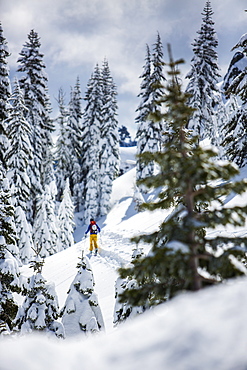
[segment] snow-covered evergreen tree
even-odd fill
[[[163,71],[164,62],[163,57],[163,47],[161,38],[159,33],[157,33],[157,37],[156,41],[153,46],[152,63],[151,82],[150,80],[151,86],[151,95],[152,111],[158,113],[156,112],[160,112],[159,101],[159,100],[164,94],[164,81],[166,80]]]
[[[30,196],[30,180],[27,171],[28,164],[32,157],[32,151],[29,139],[30,132],[30,128],[29,124],[25,118],[25,113],[27,109],[24,104],[24,99],[17,80],[14,83],[13,93],[11,99],[11,105],[8,110],[9,114],[6,120],[7,126],[7,133],[9,138],[10,146],[6,153],[5,157],[8,167],[7,177],[9,178],[10,185],[13,190],[14,197],[13,199],[15,206],[21,206],[24,211],[27,211],[27,206]]]
[[[62,88],[59,88],[58,99],[59,114],[56,120],[58,124],[59,132],[55,147],[55,155],[54,153],[56,171],[55,171],[57,190],[57,200],[60,201],[64,190],[66,178],[70,177],[70,170],[69,172],[71,157],[71,148],[70,141],[69,137],[70,133],[67,126],[68,120],[68,112],[65,105],[64,96],[65,96]]]
[[[23,210],[20,206],[19,206],[15,208],[15,220],[16,230],[17,240],[17,244],[19,251],[19,257],[22,263],[26,264],[31,261],[31,260],[33,256],[33,252],[34,248],[32,236],[32,229],[30,223],[27,222],[26,216]]]
[[[4,236],[9,252],[13,254],[19,262],[19,251],[16,244],[17,238],[16,232],[15,217],[15,209],[12,202],[12,196],[9,185],[9,182],[7,178],[2,178],[0,173],[0,225],[1,235]]]
[[[163,118],[157,115],[158,120],[164,118],[170,126],[173,140],[169,140],[165,143],[163,152],[143,153],[143,161],[156,161],[160,168],[160,173],[140,181],[150,188],[159,190],[157,198],[142,205],[142,209],[147,209],[151,211],[158,209],[174,209],[161,224],[158,230],[150,234],[146,234],[133,238],[137,243],[141,241],[153,245],[148,256],[133,261],[133,267],[120,269],[120,277],[124,279],[128,277],[137,281],[137,288],[124,291],[119,302],[127,302],[133,306],[147,305],[156,305],[173,297],[179,292],[190,290],[195,291],[212,284],[216,284],[243,273],[232,262],[233,255],[240,265],[242,259],[246,259],[246,237],[239,237],[219,235],[207,237],[206,232],[223,225],[231,225],[236,228],[245,226],[247,207],[234,206],[229,209],[224,202],[225,197],[233,192],[240,194],[246,193],[247,181],[231,181],[238,173],[236,166],[226,161],[215,161],[216,153],[212,148],[205,149],[200,145],[195,145],[198,138],[191,139],[188,135],[186,128],[193,109],[187,105],[187,95],[182,92],[178,77],[177,64],[182,62],[174,62],[170,52],[170,80],[167,85],[167,93],[162,100],[168,108]]]
[[[19,277],[20,277],[18,252],[16,244],[16,235],[14,219],[14,208],[11,202],[11,194],[9,188],[8,180],[0,178],[0,228],[1,232],[0,241],[0,332],[7,332],[13,328],[13,323],[18,307],[12,295],[13,292],[20,292],[21,288]]]
[[[221,89],[227,95],[226,98],[227,99],[229,98],[228,89],[232,81],[242,72],[245,67],[247,67],[247,58],[245,54],[241,51],[237,50],[239,51],[236,51],[230,63],[226,74],[225,74]]]
[[[55,287],[53,283],[47,283],[45,279],[42,275],[42,267],[44,262],[38,254],[32,263],[32,267],[34,268],[34,275],[28,278],[24,293],[26,297],[23,303],[19,308],[15,321],[15,330],[19,330],[21,335],[24,335],[35,331],[47,333],[49,335],[54,335],[60,338],[64,338],[64,331],[63,326],[60,322],[56,321],[59,316],[59,308],[57,295],[55,291]]]
[[[29,123],[31,130],[30,141],[33,153],[33,161],[30,162],[29,169],[32,188],[31,198],[32,214],[29,216],[32,221],[36,211],[36,196],[41,193],[44,184],[48,184],[54,179],[53,160],[52,148],[53,144],[51,134],[54,129],[54,125],[49,116],[50,112],[50,105],[47,86],[48,80],[44,71],[45,65],[43,61],[43,55],[40,51],[41,44],[37,33],[32,29],[28,36],[28,41],[25,43],[18,60],[19,65],[17,71],[23,74],[19,80],[20,86],[24,94],[25,105],[28,109],[25,117]]]
[[[110,72],[108,61],[105,59],[101,70],[97,64],[87,84],[87,89],[85,97],[86,105],[83,116],[81,156],[82,176],[82,182],[81,184],[84,213],[84,219],[87,223],[91,217],[95,218],[100,215],[105,215],[109,208],[109,202],[112,186],[112,182],[118,171],[119,163],[119,141],[117,125],[117,106],[116,95],[117,97],[116,86]]]
[[[8,333],[12,330],[14,325],[14,321],[18,308],[18,306],[13,297],[13,292],[21,292],[20,273],[18,263],[16,259],[8,249],[8,245],[4,236],[1,235],[0,238],[0,335]],[[2,219],[2,210],[0,216]]]
[[[5,171],[7,167],[5,161],[5,153],[8,146],[8,142],[6,134],[6,128],[5,121],[8,116],[8,100],[11,94],[11,89],[9,77],[9,70],[8,66],[7,59],[10,55],[5,37],[3,35],[3,29],[0,21],[0,171],[3,172]]]
[[[128,318],[132,318],[144,312],[145,308],[144,306],[134,307],[127,302],[120,302],[119,298],[120,298],[123,293],[128,290],[135,289],[138,287],[137,281],[128,277],[124,278],[118,277],[115,283],[115,300],[114,315],[113,324],[117,325],[123,322]],[[142,251],[137,245],[137,248],[133,251],[132,260],[133,261],[138,258],[144,255]],[[129,267],[133,265],[131,263]]]
[[[161,150],[164,139],[164,133],[165,127],[163,122],[156,122],[151,118],[151,114],[160,110],[160,107],[156,104],[164,92],[163,87],[163,83],[165,79],[163,73],[163,49],[160,36],[158,33],[155,45],[152,57],[149,48],[147,44],[146,61],[143,68],[143,72],[140,78],[142,78],[141,89],[139,96],[141,101],[137,109],[138,115],[136,119],[138,126],[136,137],[137,143],[137,155],[150,151],[151,152],[155,152]],[[137,181],[146,177],[154,173],[154,163],[149,163],[148,165],[143,163],[140,157],[137,157],[137,167],[136,171]]]
[[[131,136],[127,128],[127,127],[122,125],[122,126],[118,128],[119,138],[119,143],[120,147],[130,146],[132,143]]]
[[[55,205],[54,198],[52,192],[52,182],[50,185],[46,185],[44,191],[39,197],[37,203],[37,211],[36,216],[34,221],[33,232],[33,236],[34,246],[35,250],[39,250],[39,255],[43,258],[53,254],[60,250],[60,246],[58,237],[57,222],[55,211]]]
[[[112,188],[112,183],[118,172],[119,168],[119,145],[117,113],[117,104],[116,95],[117,97],[116,87],[111,76],[108,61],[105,59],[103,63],[102,72],[102,121],[99,147],[100,151],[99,160],[99,168],[100,172],[99,185],[99,215],[101,216],[106,215],[109,209],[109,205]]]
[[[86,223],[89,221],[90,217],[96,218],[99,212],[99,155],[100,149],[99,145],[100,141],[100,131],[102,123],[102,87],[100,70],[98,65],[96,65],[95,69],[88,83],[87,90],[85,98],[86,102],[86,106],[84,112],[84,116],[82,136],[82,172],[84,180],[84,197],[85,201],[84,208],[85,210],[84,215],[84,219]]]
[[[69,171],[71,190],[75,206],[77,211],[79,211],[81,202],[82,195],[81,188],[81,150],[81,126],[82,112],[81,101],[82,99],[81,94],[80,81],[78,76],[76,83],[74,87],[71,91],[71,97],[69,105],[69,111],[67,128],[68,132],[68,142],[70,154]]]
[[[58,212],[58,236],[60,241],[61,249],[65,249],[72,246],[74,244],[74,240],[73,233],[75,224],[74,221],[74,206],[71,197],[69,181],[67,178],[65,188],[63,194],[62,200],[59,207]]]
[[[214,125],[217,120],[214,121],[214,115],[219,105],[222,105],[221,96],[217,83],[220,76],[218,64],[218,57],[216,49],[218,45],[218,41],[216,35],[212,18],[213,13],[210,1],[207,1],[202,13],[202,23],[197,37],[192,45],[194,55],[191,62],[191,69],[186,77],[189,81],[186,91],[191,95],[188,100],[188,104],[195,109],[188,124],[188,128],[192,130],[192,134],[198,136],[200,140],[208,137],[214,145],[217,141],[217,134],[215,131]]]
[[[83,256],[77,266],[78,272],[70,287],[65,304],[61,312],[63,325],[64,325],[66,338],[82,334],[87,334],[98,332],[104,329],[104,323],[100,307],[99,308],[97,296],[94,291],[94,280],[92,270],[88,258]]]
[[[26,212],[31,211],[28,209],[30,194],[30,180],[28,176],[27,169],[29,162],[32,158],[32,151],[29,139],[30,131],[30,127],[25,117],[24,113],[27,109],[24,104],[23,96],[17,80],[15,79],[13,93],[11,99],[11,105],[8,110],[9,114],[6,120],[7,126],[6,131],[8,135],[10,144],[5,156],[7,165],[8,165],[7,177],[10,183],[13,203],[16,206],[14,218],[16,229],[16,234],[17,246],[19,250],[20,258],[21,262],[27,263],[32,255],[32,242],[31,227],[28,223],[26,217]]]
[[[224,146],[225,153],[228,158],[236,163],[239,167],[243,167],[247,162],[247,117],[247,67],[245,67],[242,72],[238,73],[236,77],[230,82],[227,92],[228,97],[232,95],[240,98],[240,102],[239,106],[235,109],[229,117],[229,119],[224,128],[223,133],[224,133],[222,145]],[[247,34],[244,34],[240,39],[238,43],[234,46],[232,50],[238,48],[242,48],[244,54],[247,56]]]

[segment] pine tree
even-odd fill
[[[131,142],[131,136],[127,128],[128,127],[121,125],[123,126],[119,127],[118,131],[119,135],[119,138],[120,142],[119,140],[120,147],[122,147],[129,146],[129,145]]]
[[[46,184],[45,189],[41,195],[38,199],[37,204],[37,213],[34,221],[33,232],[34,248],[39,251],[39,255],[43,258],[53,254],[57,252],[60,248],[58,237],[57,222],[55,212],[55,205],[53,197],[52,192],[51,186],[47,185]]]
[[[58,234],[60,242],[61,248],[65,249],[72,246],[74,243],[73,233],[75,224],[74,221],[74,208],[70,194],[69,179],[67,179],[66,182],[65,188],[63,193],[63,197],[58,210]]]
[[[0,227],[1,233],[4,238],[7,245],[8,251],[19,261],[19,251],[16,244],[17,238],[16,232],[15,217],[15,209],[12,202],[12,196],[9,185],[9,182],[7,178],[3,178],[0,174],[0,203],[1,207],[0,216]]]
[[[227,91],[227,97],[232,97],[234,96],[240,98],[240,103],[238,107],[237,107],[235,102],[235,108],[230,116],[228,121],[225,125],[223,132],[224,132],[224,138],[222,144],[225,150],[226,155],[230,160],[235,162],[239,167],[243,167],[247,162],[247,141],[246,136],[247,130],[247,126],[246,122],[247,118],[247,96],[246,92],[247,86],[246,78],[247,74],[247,69],[245,68],[241,73],[237,74],[237,76],[231,81]],[[239,48],[243,48],[243,52],[247,57],[247,34],[244,34],[240,39],[238,43],[234,46],[232,50]]]
[[[152,58],[149,47],[147,44],[146,62],[143,69],[143,74],[139,77],[142,78],[141,91],[138,96],[142,99],[137,110],[139,114],[136,120],[138,127],[136,136],[137,144],[137,162],[136,173],[137,181],[153,174],[154,172],[154,163],[144,164],[140,156],[143,153],[148,151],[155,152],[162,149],[162,144],[164,140],[163,136],[165,128],[164,122],[155,122],[150,118],[150,114],[160,110],[160,108],[157,104],[158,101],[163,94],[163,83],[165,79],[163,72],[163,50],[160,36],[158,33],[156,42],[154,45],[154,50]],[[141,189],[145,192],[145,187]]]
[[[216,49],[218,45],[218,41],[216,37],[216,33],[214,29],[214,23],[212,19],[213,12],[210,1],[207,1],[202,13],[202,23],[197,37],[192,45],[194,55],[191,62],[191,69],[186,77],[189,81],[186,91],[190,94],[188,101],[188,104],[195,109],[188,124],[188,128],[192,131],[193,135],[199,136],[200,141],[208,137],[214,145],[216,143],[218,133],[215,132],[214,125],[217,120],[213,117],[219,105],[222,105],[220,92],[217,86],[218,78],[220,77],[218,65],[218,57]]]
[[[5,157],[8,167],[7,176],[10,182],[10,186],[13,187],[14,197],[15,206],[21,206],[25,212],[27,209],[27,204],[30,197],[30,180],[27,171],[28,164],[32,157],[32,152],[29,139],[30,131],[30,127],[25,117],[25,113],[27,109],[24,104],[23,96],[17,80],[15,80],[14,85],[13,93],[11,98],[12,104],[8,110],[9,114],[8,118],[6,119],[7,127],[7,133],[9,138],[10,146],[6,153]]]
[[[69,137],[70,133],[67,126],[68,122],[68,111],[67,111],[64,99],[65,96],[62,88],[59,88],[58,99],[59,114],[56,120],[59,128],[59,134],[56,142],[54,158],[55,158],[55,172],[57,188],[57,200],[61,201],[62,194],[65,186],[66,178],[69,178],[70,174],[70,169],[69,171],[70,166],[71,156],[71,147]]]
[[[9,70],[8,66],[7,59],[10,55],[5,37],[3,35],[3,29],[0,21],[0,171],[4,173],[7,167],[5,162],[5,158],[4,158],[6,150],[8,147],[8,142],[6,132],[6,126],[5,121],[8,116],[8,101],[10,97],[11,93],[11,89],[9,77]]]
[[[127,319],[132,318],[144,312],[145,308],[144,306],[134,307],[127,302],[120,303],[120,299],[121,295],[126,291],[138,288],[137,280],[127,277],[124,279],[118,277],[115,284],[115,300],[114,315],[114,319],[113,324],[117,325],[123,322]],[[138,247],[133,251],[132,260],[133,261],[136,259],[140,258],[143,254],[142,250]],[[132,266],[132,264],[129,265]]]
[[[84,110],[82,130],[81,162],[82,170],[82,181],[81,185],[82,193],[81,197],[84,201],[84,219],[87,223],[91,217],[95,218],[100,215],[105,215],[109,209],[109,203],[112,186],[112,182],[118,172],[119,162],[119,141],[117,125],[117,104],[116,95],[117,97],[116,86],[110,72],[108,61],[105,59],[101,70],[97,64],[87,85],[87,89],[85,98],[86,102],[86,106]]]
[[[83,198],[85,199],[84,210],[85,208],[84,219],[86,223],[89,221],[90,217],[96,218],[99,212],[98,202],[99,200],[99,154],[100,130],[102,123],[102,94],[101,89],[102,87],[100,70],[97,64],[87,86],[87,90],[85,98],[86,102],[86,106],[84,112],[84,116],[82,136],[82,173],[84,180],[83,186],[84,190]]]
[[[92,270],[88,258],[83,256],[77,266],[78,272],[70,287],[64,307],[61,312],[62,320],[65,330],[66,337],[71,337],[80,334],[87,334],[98,332],[104,329],[104,324],[103,319],[96,295],[94,292],[94,280]]]
[[[71,97],[69,105],[69,112],[67,128],[68,132],[69,149],[70,153],[69,167],[69,171],[72,196],[73,196],[75,206],[77,211],[79,211],[81,202],[81,198],[82,196],[80,182],[81,184],[81,138],[82,132],[81,124],[82,114],[81,99],[82,101],[80,83],[78,76],[75,87],[71,91]]]
[[[8,251],[8,246],[4,237],[1,234],[0,239],[0,335],[8,333],[13,329],[14,324],[14,320],[18,309],[18,305],[15,301],[12,293],[16,292],[20,293],[21,289],[20,284],[20,273],[17,261],[13,255]]]
[[[227,161],[222,163],[215,160],[216,152],[212,149],[204,149],[199,145],[195,145],[197,138],[193,140],[188,136],[186,129],[192,110],[187,104],[188,95],[182,92],[178,76],[177,66],[181,61],[174,63],[170,53],[170,80],[166,86],[167,93],[161,100],[168,109],[162,118],[157,114],[156,119],[165,119],[170,126],[171,140],[166,141],[163,152],[149,153],[144,153],[143,158],[146,162],[155,161],[160,168],[160,172],[155,176],[151,176],[141,181],[148,188],[159,189],[158,198],[153,202],[143,204],[143,209],[173,209],[169,216],[164,220],[156,232],[139,236],[133,239],[137,242],[143,241],[152,245],[150,253],[145,257],[133,262],[134,268],[120,268],[120,277],[124,279],[128,277],[135,279],[139,287],[123,292],[121,300],[135,306],[144,305],[156,305],[174,296],[179,292],[191,290],[196,291],[206,286],[219,283],[242,273],[235,267],[245,256],[247,239],[239,237],[206,236],[207,230],[229,225],[237,227],[245,225],[247,207],[235,206],[229,209],[224,203],[225,197],[233,192],[240,195],[246,191],[246,181],[231,181],[232,177],[238,174],[237,168]]]
[[[22,207],[19,206],[15,208],[15,220],[17,239],[17,247],[18,245],[20,259],[23,264],[26,264],[30,262],[33,256],[33,252],[34,248],[32,236],[32,230],[31,226],[27,221],[26,216],[22,208]]]
[[[108,61],[105,59],[103,63],[102,72],[102,121],[99,148],[100,146],[99,163],[100,176],[99,181],[99,215],[101,216],[106,215],[109,210],[109,206],[112,187],[112,183],[118,172],[119,168],[119,143],[117,114],[117,104],[116,95],[117,97],[116,87],[111,76]]]
[[[33,332],[44,332],[50,335],[54,335],[60,338],[64,338],[64,329],[62,324],[57,321],[59,314],[58,298],[55,291],[55,287],[53,283],[47,283],[42,274],[42,269],[44,262],[37,254],[32,264],[35,274],[28,278],[27,285],[24,291],[26,297],[23,303],[19,308],[15,321],[15,330],[19,330],[21,335]]]
[[[41,43],[37,33],[33,29],[28,36],[28,41],[25,43],[18,60],[19,66],[17,71],[23,73],[19,81],[21,89],[23,90],[25,105],[28,109],[25,118],[29,122],[31,129],[30,141],[33,153],[33,160],[29,166],[30,177],[32,186],[31,202],[32,212],[30,219],[32,222],[36,211],[36,198],[38,194],[41,194],[43,185],[50,183],[54,178],[53,161],[52,148],[53,144],[51,134],[54,130],[54,125],[49,116],[51,110],[48,93],[48,79],[44,71],[45,65],[43,61],[43,56],[40,52]]]
[[[16,243],[16,236],[14,220],[14,208],[11,202],[11,195],[9,189],[8,180],[0,178],[0,227],[1,231],[0,242],[0,333],[5,333],[11,331],[13,327],[13,321],[17,312],[18,306],[13,297],[13,292],[20,292],[21,288],[21,284],[19,279],[20,275],[19,267],[18,254]]]

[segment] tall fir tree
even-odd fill
[[[52,149],[53,145],[51,134],[54,130],[54,125],[50,117],[50,103],[48,93],[48,79],[44,71],[45,67],[43,60],[43,55],[40,51],[41,44],[38,34],[32,29],[28,36],[28,41],[25,43],[18,60],[19,65],[17,71],[22,74],[19,80],[20,86],[24,94],[25,105],[28,109],[25,117],[30,124],[31,132],[30,138],[33,154],[33,160],[29,166],[30,177],[32,186],[31,202],[32,210],[30,219],[32,222],[36,211],[36,196],[41,193],[43,186],[54,180],[53,159]]]
[[[9,100],[11,93],[11,88],[9,76],[9,70],[8,66],[7,59],[10,55],[8,50],[7,41],[3,34],[3,29],[0,21],[0,172],[5,173],[7,166],[5,160],[5,153],[8,147],[8,141],[6,133],[6,126],[5,121],[8,116],[8,112]]]
[[[10,191],[9,181],[7,178],[3,178],[0,174],[0,203],[1,207],[0,226],[1,233],[4,237],[9,251],[19,261],[19,251],[16,243],[17,239],[15,220],[15,207],[13,206],[11,190]]]
[[[186,128],[193,109],[187,105],[188,94],[183,94],[176,67],[182,61],[174,62],[169,51],[170,58],[169,69],[170,80],[166,86],[167,93],[161,100],[165,105],[167,109],[165,114],[155,116],[158,121],[162,118],[166,120],[170,127],[172,140],[167,141],[162,152],[150,153],[143,153],[143,158],[146,162],[155,161],[160,168],[160,172],[155,176],[151,176],[141,181],[146,187],[159,190],[157,199],[153,202],[142,204],[143,209],[153,210],[160,209],[174,209],[161,224],[156,232],[139,236],[133,239],[137,242],[143,241],[152,245],[149,255],[132,262],[134,267],[120,269],[120,278],[130,277],[135,279],[138,287],[124,292],[121,299],[135,306],[145,305],[146,307],[159,304],[183,291],[196,291],[206,286],[219,283],[242,273],[236,267],[241,260],[246,258],[246,237],[241,237],[207,236],[206,232],[221,226],[231,225],[236,227],[245,225],[247,207],[234,206],[230,209],[223,203],[226,196],[232,193],[242,194],[246,191],[247,185],[246,181],[231,181],[238,173],[238,169],[229,162],[217,162],[215,158],[216,154],[213,149],[204,149],[199,145],[195,145],[197,138],[192,139],[188,136]]]
[[[136,119],[138,126],[136,137],[137,143],[137,166],[136,173],[137,181],[153,174],[154,172],[154,163],[144,164],[140,156],[143,153],[149,151],[154,152],[162,150],[162,145],[164,138],[165,125],[163,121],[156,122],[150,119],[150,114],[161,110],[157,103],[164,92],[163,85],[165,78],[163,74],[163,48],[161,39],[158,32],[156,43],[154,45],[153,55],[151,57],[149,46],[147,46],[146,59],[142,75],[139,77],[142,78],[141,89],[139,96],[141,101],[137,109],[138,115]]]
[[[69,178],[70,174],[71,148],[69,136],[70,132],[67,126],[68,122],[68,116],[69,114],[64,100],[65,96],[62,88],[59,89],[58,97],[57,101],[58,101],[59,114],[56,120],[58,127],[59,132],[57,140],[55,146],[55,151],[54,155],[55,161],[55,173],[57,189],[57,200],[61,201],[62,194],[65,186],[66,178]]]
[[[86,106],[84,111],[84,115],[82,137],[82,170],[84,181],[84,197],[85,201],[84,206],[84,221],[87,223],[91,217],[96,218],[99,212],[99,207],[98,205],[99,197],[99,147],[101,131],[100,131],[102,124],[102,88],[100,68],[97,64],[87,86],[87,90],[85,98],[86,102]]]
[[[0,227],[1,231],[0,242],[0,333],[9,333],[13,328],[13,322],[17,312],[18,306],[12,293],[21,291],[21,288],[18,253],[16,245],[16,234],[14,220],[14,208],[11,202],[11,193],[10,195],[8,180],[4,178],[0,174]]]
[[[192,131],[192,134],[198,136],[200,140],[207,138],[209,138],[214,145],[217,143],[217,137],[218,133],[215,130],[215,123],[217,122],[215,112],[220,105],[222,107],[221,95],[217,85],[220,75],[219,73],[217,49],[218,43],[214,26],[214,22],[212,19],[213,13],[210,1],[206,1],[206,3],[202,13],[202,23],[197,37],[192,44],[194,55],[191,62],[191,70],[186,76],[189,80],[186,91],[190,94],[188,101],[188,103],[194,110],[188,124],[188,128]]]
[[[39,255],[43,258],[58,252],[60,249],[57,226],[57,219],[55,213],[55,204],[52,192],[52,184],[50,185],[46,185],[44,190],[42,194],[38,197],[37,208],[37,213],[34,222],[33,230],[33,234],[34,246],[35,250],[39,250]]]
[[[247,116],[247,84],[246,80],[247,74],[247,67],[231,81],[226,93],[227,97],[233,99],[233,97],[238,98],[240,102],[238,107],[235,102],[233,102],[234,106],[228,120],[225,125],[223,132],[223,139],[222,143],[226,155],[230,160],[235,162],[239,167],[243,167],[247,162]],[[247,34],[244,34],[240,39],[238,43],[234,46],[232,50],[237,48],[241,48],[245,56],[247,55]]]
[[[117,176],[119,168],[119,138],[118,133],[117,108],[117,95],[116,86],[111,75],[108,61],[105,59],[103,63],[102,70],[102,121],[99,148],[100,146],[99,165],[100,172],[99,183],[99,215],[101,216],[106,215],[109,210],[109,206],[113,180]]]
[[[141,98],[141,102],[136,110],[139,114],[137,118],[136,117],[136,122],[138,125],[136,137],[137,143],[137,154],[139,155],[147,150],[146,146],[149,128],[148,116],[150,112],[150,102],[149,102],[151,91],[151,60],[150,49],[147,44],[146,62],[143,68],[144,69],[142,75],[139,77],[143,79],[141,85],[141,93],[137,96]],[[145,166],[143,162],[138,158],[136,165],[136,176],[137,180],[144,178],[149,174],[150,168]]]
[[[68,135],[70,155],[69,167],[70,171],[70,182],[71,190],[74,201],[75,206],[77,211],[81,210],[80,209],[81,197],[82,197],[81,188],[80,183],[81,185],[81,143],[82,127],[81,129],[82,121],[81,123],[82,115],[82,109],[81,102],[82,98],[81,93],[79,76],[73,89],[71,89],[71,97],[69,105],[69,112],[67,128],[68,132]]]
[[[25,118],[25,114],[27,110],[24,103],[23,95],[20,89],[17,78],[14,83],[13,93],[11,97],[11,105],[8,110],[9,114],[6,120],[7,126],[7,133],[9,138],[10,146],[5,155],[5,159],[8,166],[7,176],[11,187],[13,187],[14,199],[15,206],[21,206],[24,211],[27,211],[27,207],[30,196],[30,189],[31,185],[27,170],[29,162],[32,158],[32,148],[29,140],[30,132],[30,127],[28,122]]]
[[[5,156],[8,167],[7,174],[11,189],[13,203],[15,207],[14,218],[16,229],[16,237],[17,245],[21,262],[25,264],[29,262],[33,254],[32,251],[33,245],[31,231],[31,225],[27,222],[26,215],[29,210],[30,188],[31,185],[27,170],[29,162],[32,158],[32,150],[29,139],[30,131],[30,127],[28,122],[25,118],[25,113],[27,109],[24,103],[23,95],[20,89],[17,79],[15,79],[14,84],[13,93],[11,97],[11,105],[8,110],[9,114],[6,120],[7,125],[6,129],[9,139],[10,145]]]
[[[108,62],[105,58],[101,70],[97,64],[88,82],[85,97],[86,105],[84,109],[82,131],[81,159],[82,179],[81,186],[84,214],[84,221],[87,223],[91,217],[95,218],[101,215],[105,215],[109,209],[109,203],[112,186],[112,182],[118,172],[119,162],[119,139],[117,125],[117,93],[116,86],[111,75]]]
[[[5,238],[1,234],[0,239],[0,334],[9,334],[12,330],[14,326],[14,320],[16,316],[18,308],[18,305],[14,298],[13,293],[20,293],[21,289],[20,277],[20,273],[18,263],[14,256],[9,252],[7,244]]]

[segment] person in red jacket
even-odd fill
[[[87,229],[85,233],[85,238],[87,234],[90,230],[90,245],[89,249],[92,254],[93,249],[95,249],[95,254],[97,254],[98,250],[98,246],[97,235],[99,231],[100,233],[100,228],[94,220],[92,217],[90,220],[90,224],[89,224]]]

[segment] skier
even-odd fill
[[[87,234],[90,230],[90,247],[89,249],[91,254],[93,251],[94,248],[95,250],[95,255],[97,255],[98,249],[97,237],[97,233],[100,232],[100,228],[94,220],[92,217],[90,220],[90,223],[88,227],[86,232],[85,233],[85,238]]]

